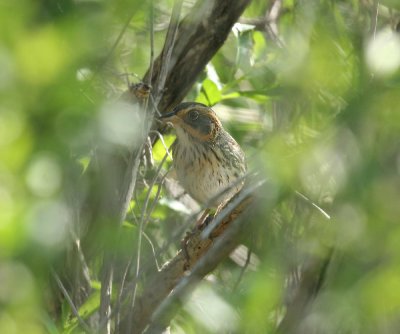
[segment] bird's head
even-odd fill
[[[222,126],[214,111],[209,107],[200,103],[192,102],[184,102],[175,107],[171,112],[166,114],[161,117],[165,122],[171,122],[176,129],[179,137],[180,130],[182,131],[190,135],[190,136],[203,142],[212,141],[217,135]]]

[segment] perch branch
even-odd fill
[[[232,226],[234,222],[238,221],[240,227],[244,221],[236,219],[247,209],[254,199],[254,195],[246,191],[242,191],[224,206],[225,217],[220,219],[220,223],[213,230],[209,238],[203,238],[204,228],[196,228],[191,234],[186,243],[184,249],[179,250],[176,256],[170,261],[164,265],[160,271],[154,274],[152,278],[148,279],[140,298],[138,298],[132,317],[135,333],[141,333],[151,321],[153,313],[157,308],[160,315],[155,315],[153,319],[153,325],[150,326],[151,331],[159,325],[168,322],[173,315],[169,312],[164,311],[163,306],[159,307],[171,292],[178,287],[188,270],[193,270],[191,276],[194,275],[187,284],[191,286],[198,280],[214,269],[219,262],[228,255],[238,244],[240,240],[237,228],[222,238],[217,237],[224,235],[226,230]],[[182,288],[182,293],[190,287]],[[253,190],[262,185],[261,183],[252,189]],[[206,255],[210,251],[213,255]],[[215,255],[216,251],[219,255]]]

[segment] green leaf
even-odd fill
[[[100,290],[95,290],[89,297],[86,301],[79,309],[79,314],[81,318],[86,319],[98,309],[100,305]],[[78,320],[75,316],[67,322],[67,327],[64,328],[65,332],[69,333],[76,329],[79,324]]]
[[[198,97],[196,98],[196,102],[202,103],[207,105],[212,106],[216,104],[221,101],[222,96],[220,91],[217,85],[210,79],[208,78],[203,81],[200,93]]]
[[[266,42],[264,37],[262,33],[258,31],[254,31],[253,34],[253,43],[254,41],[253,48],[253,54],[256,62],[257,61],[262,61],[266,56]]]

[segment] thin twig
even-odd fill
[[[168,155],[166,153],[158,168],[147,193],[145,201],[141,211],[141,215],[139,225],[138,240],[137,245],[136,260],[136,264],[134,282],[131,302],[130,308],[132,312],[134,310],[137,294],[137,287],[139,279],[141,262],[141,258],[142,238],[145,224],[146,220],[145,218],[148,205],[150,199],[150,195],[156,181],[161,170],[162,166],[166,159]],[[132,317],[130,317],[128,324],[128,332],[131,332],[132,324]]]
[[[375,1],[376,11],[375,15],[375,19],[373,29],[373,40],[375,40],[376,36],[377,26],[378,22],[379,10],[379,1]]]
[[[153,0],[150,0],[150,48],[150,59],[149,78],[147,84],[151,85],[151,78],[153,77],[154,61],[154,4]]]
[[[121,320],[121,316],[120,312],[122,303],[124,303],[126,302],[129,297],[127,295],[123,302],[122,301],[123,294],[125,289],[125,284],[129,270],[132,264],[133,260],[133,255],[128,262],[125,268],[122,278],[118,295],[117,301],[115,307],[115,312],[116,326],[115,324],[116,329],[115,332],[118,333]],[[155,264],[158,270],[160,270],[160,266],[157,260],[156,255],[155,249],[153,243],[148,235],[144,232],[143,231],[143,235],[148,242],[152,250],[153,256],[154,254]]]
[[[170,155],[170,151],[165,142],[163,136],[160,132],[155,130],[151,130],[150,133],[156,134],[160,140],[164,148],[165,149],[168,156],[172,161],[173,159],[173,158],[171,154]]]
[[[121,311],[122,297],[126,280],[128,273],[132,263],[132,257],[128,262],[125,268],[122,278],[120,286],[116,303],[115,308],[115,319],[116,324],[115,325],[116,329],[115,332],[119,334],[119,328],[121,320],[121,314],[120,309]]]
[[[162,95],[161,93],[164,89],[165,84],[169,70],[169,65],[177,34],[180,14],[182,6],[183,0],[175,0],[172,12],[170,23],[167,34],[166,39],[164,51],[162,57],[162,64],[159,75],[158,79],[157,88],[155,92],[155,105],[158,105],[161,99]]]
[[[117,300],[116,307],[115,306],[116,312],[115,316],[116,318],[116,328],[120,327],[119,326],[121,321],[120,316],[120,310],[121,304],[126,302],[129,298],[129,295],[126,295],[126,299],[125,297],[123,302],[122,299],[125,289],[125,285],[127,277],[127,275],[132,264],[134,259],[134,256],[132,255],[129,260],[125,268],[121,282]],[[157,260],[154,246],[151,240],[148,235],[144,232],[142,233],[146,240],[148,241],[153,253],[155,261],[155,265],[159,271],[160,267]],[[135,279],[133,283],[133,286],[137,286],[136,285],[137,280],[135,276]],[[118,329],[117,328],[116,333],[118,333]]]
[[[100,304],[100,320],[98,330],[101,334],[105,329],[105,333],[110,334],[111,332],[111,325],[110,321],[111,317],[111,301],[112,289],[114,273],[114,254],[108,254],[104,252],[102,271],[101,287]]]
[[[93,332],[89,326],[86,323],[83,318],[79,315],[79,311],[78,310],[75,306],[72,300],[58,275],[53,268],[52,270],[51,268],[51,273],[56,282],[71,308],[72,311],[74,315],[77,319],[79,324],[86,333],[91,333]]]
[[[152,103],[153,109],[159,118],[161,115],[161,113],[158,108],[158,105],[157,105],[153,95],[151,93],[150,95],[150,99]]]
[[[82,268],[82,274],[88,286],[91,286],[91,281],[89,268],[82,250],[80,240],[74,231],[70,230],[72,231],[70,231],[73,237],[74,241],[74,243],[78,257],[79,262]],[[78,220],[78,224],[79,222],[79,218],[77,218]]]
[[[152,85],[152,81],[154,69],[154,1],[150,0],[150,63],[148,80],[147,84],[150,86]],[[157,104],[155,101],[153,92],[151,92],[150,95],[150,100],[152,103],[152,107],[153,111],[158,115],[156,116],[161,116],[161,114],[159,110],[158,109]]]
[[[282,0],[275,0],[272,5],[270,9],[266,14],[266,23],[265,27],[268,31],[273,40],[275,41],[278,47],[283,48],[285,47],[285,44],[279,36],[277,21],[281,12],[282,2]]]
[[[154,199],[151,206],[146,215],[146,219],[145,220],[144,225],[145,227],[150,219],[152,213],[155,208],[157,203],[158,203],[158,199],[160,195],[162,187],[166,178],[167,174],[164,174],[162,178],[157,186],[157,191]]]
[[[120,311],[121,305],[126,303],[130,297],[129,293],[128,295],[127,293],[123,301],[122,300],[123,295],[126,291],[125,286],[127,275],[134,259],[133,255],[126,266],[121,283],[117,301],[116,306],[116,328],[117,328],[115,332],[118,333],[119,331],[119,326],[121,322],[120,315]],[[153,255],[155,260],[155,264],[158,272],[160,270],[160,266],[157,260],[157,257],[153,243],[148,235],[144,232],[143,231],[143,236],[148,242],[152,250]],[[137,280],[135,277],[132,286],[134,286],[135,287]],[[147,263],[147,268],[149,264],[150,263]],[[131,290],[130,287],[129,290]]]
[[[249,266],[251,259],[252,251],[252,247],[249,247],[247,250],[247,255],[245,264],[242,267],[238,278],[233,288],[233,292],[234,290],[235,292],[238,287],[248,266]]]
[[[303,194],[298,191],[295,191],[296,194],[301,198],[318,210],[325,218],[330,219],[330,215],[320,207],[307,197]]]
[[[151,248],[157,269],[159,271],[161,267],[158,262],[154,245],[152,241],[148,235],[144,232],[143,231],[143,235],[148,242]]]
[[[162,166],[166,159],[167,155],[166,153],[159,166],[147,192],[144,204],[142,208],[139,226],[139,232],[137,248],[136,260],[135,283],[133,290],[132,297],[131,309],[133,310],[135,305],[137,289],[137,285],[139,277],[140,270],[141,248],[142,240],[142,236],[145,224],[147,220],[144,218],[147,216],[146,213],[152,189],[153,188],[161,170]]]

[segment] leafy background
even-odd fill
[[[270,18],[272,1],[252,1],[222,47],[207,66],[185,99],[212,105],[226,127],[245,149],[250,168],[272,181],[271,186],[259,195],[259,207],[249,222],[247,241],[199,285],[170,326],[173,333],[274,332],[290,307],[296,307],[296,273],[309,262],[331,258],[322,289],[307,306],[307,313],[295,322],[298,333],[398,333],[400,329],[400,205],[400,111],[400,44],[398,6],[397,1],[308,1],[282,0],[278,17]],[[74,208],[80,196],[69,180],[77,175],[83,175],[95,157],[102,124],[111,120],[103,111],[126,90],[129,82],[138,83],[150,64],[150,2],[134,1],[20,1],[0,5],[0,249],[0,328],[2,333],[82,332],[68,302],[64,300],[60,309],[54,309],[53,269],[62,266],[64,253],[70,248]],[[142,256],[145,263],[163,263],[175,255],[183,230],[182,225],[197,208],[193,203],[175,198],[167,188],[156,185],[149,191],[154,175],[175,135],[169,132],[152,147],[154,166],[143,164],[124,227],[127,250],[134,250],[137,243],[138,225],[148,195],[152,210],[147,217],[145,249]],[[154,54],[159,54],[164,43],[173,1],[154,2]],[[90,265],[92,293],[77,311],[86,321],[100,306],[98,263]],[[273,209],[263,209],[262,201],[267,197],[275,200]],[[190,11],[194,1],[184,1],[182,16]],[[129,23],[119,43],[113,46],[128,19]],[[129,128],[116,128],[116,133],[131,133]],[[168,158],[161,171],[167,171],[172,161]],[[245,263],[249,248],[253,255]]]

